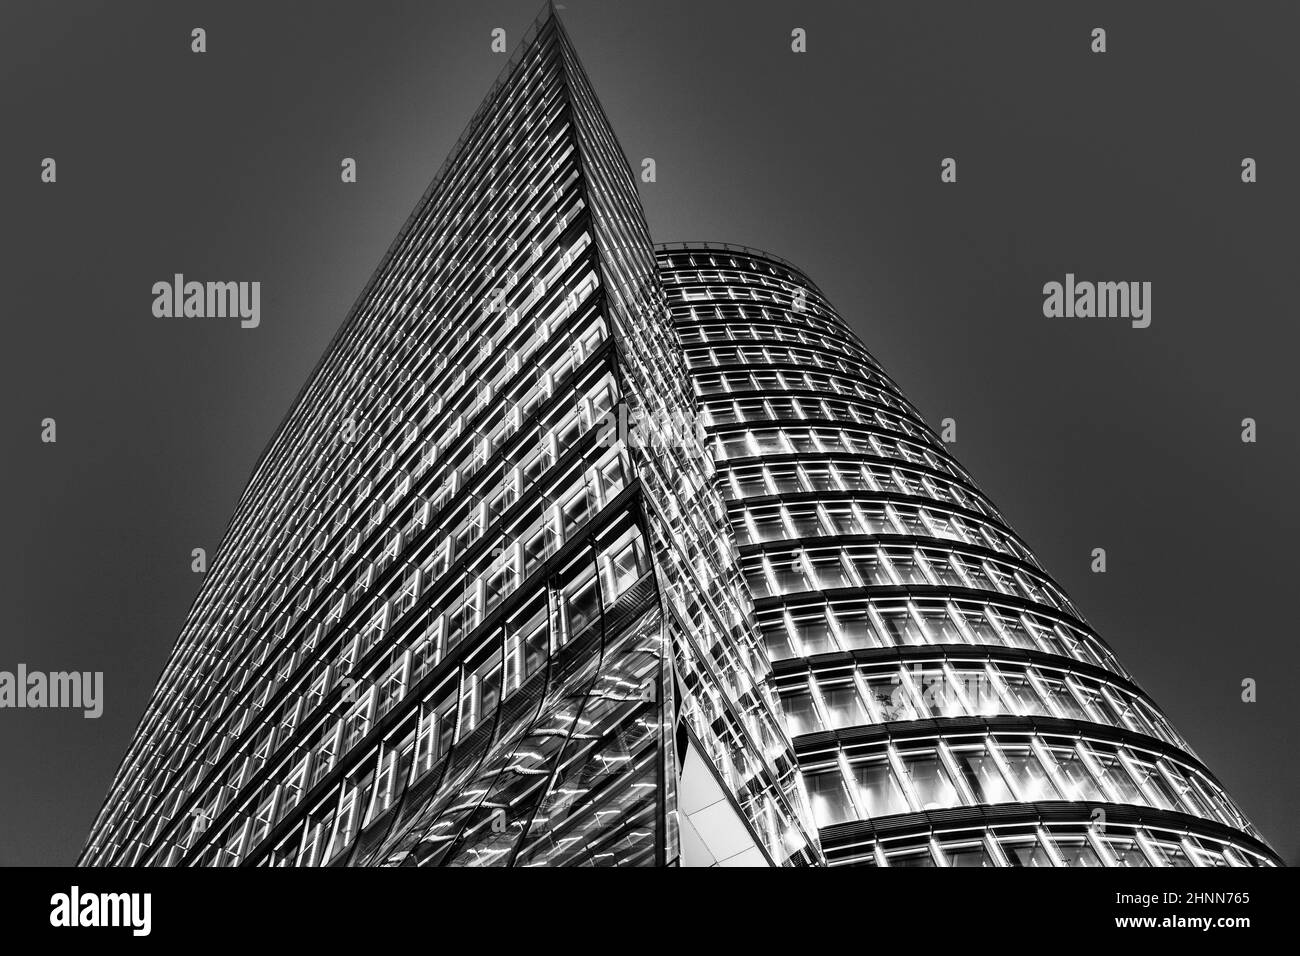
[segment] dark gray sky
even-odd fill
[[[998,4],[604,2],[568,0],[563,18],[630,159],[655,157],[659,180],[642,191],[655,237],[741,242],[789,257],[813,277],[930,420],[957,419],[956,453],[1284,857],[1300,853],[1293,686],[1300,658],[1292,609],[1300,517],[1296,502],[1295,270],[1298,163],[1296,9],[1280,3]],[[489,31],[504,26],[513,45],[540,3],[44,3],[10,0],[0,12],[2,257],[7,300],[2,369],[4,550],[0,668],[105,671],[105,715],[94,721],[68,711],[0,711],[0,864],[73,862],[201,581],[189,568],[192,547],[215,548],[255,460],[349,307],[504,63],[489,51]],[[150,286],[178,271],[194,278],[262,281],[262,327],[243,331],[237,321],[154,319]],[[1043,318],[1041,286],[1064,277],[1153,282],[1153,326],[1141,331],[1117,320]],[[356,157],[360,182],[340,184],[339,161]],[[1092,27],[1107,28],[1109,53],[1088,52]],[[1241,157],[1258,159],[1259,183],[1240,183]],[[39,443],[40,419],[57,418],[58,444]],[[958,159],[958,183],[939,183],[940,159]],[[208,53],[188,52],[192,27],[207,28]],[[1092,548],[1107,548],[1109,573],[1089,573]],[[789,53],[790,29],[808,30],[808,53]],[[1244,416],[1259,420],[1258,444],[1238,440]],[[38,181],[43,157],[57,159],[58,183]],[[1244,677],[1258,680],[1258,703],[1239,701]]]

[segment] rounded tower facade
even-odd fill
[[[684,353],[741,568],[752,598],[822,850],[831,866],[1266,866],[1280,863],[1246,817],[861,342],[806,274],[778,257],[744,247],[707,243],[655,247],[673,324]]]

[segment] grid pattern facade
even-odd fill
[[[618,383],[557,31],[542,24],[472,122],[460,145],[404,229],[269,448],[250,482],[89,841],[82,862],[198,865],[488,861],[502,854],[527,862],[563,856],[557,833],[529,838],[571,811],[560,775],[578,721],[609,728],[624,757],[625,787],[613,800],[629,817],[625,839],[600,851],[628,861],[654,854],[665,802],[657,692],[638,708],[605,698],[614,687],[659,681],[662,663],[655,620],[632,612],[654,603],[638,585],[650,571],[626,449],[596,446],[593,430],[618,399]],[[540,782],[545,794],[517,801],[506,827],[491,811],[501,789]],[[630,621],[608,649],[592,625],[617,608]],[[458,799],[475,783],[485,788],[478,801]]]
[[[1242,813],[874,359],[808,278],[784,260],[739,246],[677,244],[657,247],[665,293],[693,384],[746,580],[826,863],[874,866],[1273,865],[1278,861]]]
[[[677,862],[677,749],[688,743],[709,754],[767,862],[797,864],[819,860],[780,711],[703,446],[694,434],[662,447],[631,441],[619,423],[689,419],[692,406],[633,177],[558,20],[548,7],[532,27],[376,271],[255,469],[82,854],[84,865],[669,865]]]

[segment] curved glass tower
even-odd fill
[[[675,244],[656,247],[669,308],[698,400],[732,530],[826,863],[874,866],[1246,866],[1278,863],[1245,816],[1105,644],[808,277],[785,260],[748,248],[714,244]]]

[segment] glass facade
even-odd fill
[[[390,248],[256,466],[88,839],[80,864],[222,866],[881,865],[1245,865],[1275,860],[1236,807],[806,278],[775,258],[725,246],[654,247],[629,166],[562,26],[549,7],[534,24]],[[1104,832],[1091,825],[1094,807],[1109,813]]]
[[[906,866],[1253,866],[1279,862],[1238,808],[1142,690],[808,277],[784,260],[744,247],[703,243],[657,246],[661,275],[730,523],[740,572],[746,583],[825,862],[831,865]]]
[[[657,449],[628,441],[620,421],[691,419],[693,407],[633,177],[559,21],[548,8],[533,26],[386,255],[255,469],[82,854],[85,865],[670,865],[679,861],[676,792],[681,748],[708,754],[761,863],[795,864],[820,861],[769,669],[700,440]]]

